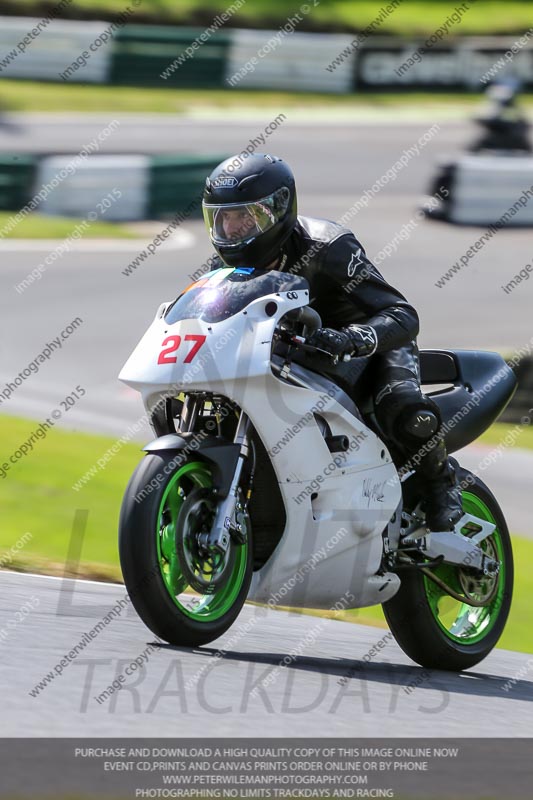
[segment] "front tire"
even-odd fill
[[[223,634],[237,618],[247,597],[252,574],[252,546],[249,520],[246,541],[241,544],[231,539],[226,556],[218,560],[197,547],[198,536],[193,526],[202,524],[216,505],[216,500],[209,501],[206,497],[212,497],[212,478],[208,464],[198,459],[175,465],[176,453],[164,451],[148,455],[141,461],[129,482],[122,504],[119,525],[119,554],[125,585],[134,607],[145,624],[160,638],[176,646],[193,647],[209,643]]]
[[[403,572],[401,586],[397,594],[383,605],[384,614],[395,639],[407,655],[424,668],[459,671],[473,666],[485,658],[496,645],[504,629],[510,609],[514,576],[511,540],[503,514],[495,498],[488,488],[477,476],[458,466],[458,480],[467,488],[462,491],[464,511],[495,523],[497,529],[479,545],[501,562],[500,573],[493,578],[475,576],[471,571],[453,565],[443,564],[433,569],[433,573],[463,595],[466,587],[472,590],[471,596],[481,600],[486,597],[487,603],[479,608],[455,599],[417,569]]]

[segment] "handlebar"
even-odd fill
[[[315,331],[322,327],[322,321],[320,315],[308,305],[288,311],[284,316],[294,322],[301,323],[304,327],[303,336],[290,335],[290,344],[310,354],[319,354],[328,358],[335,366],[339,361],[339,356],[335,356],[328,352],[318,347],[307,344],[306,339]],[[345,356],[342,360],[348,360]]]
[[[315,331],[322,327],[322,321],[320,315],[313,309],[309,306],[305,306],[289,311],[285,316],[292,320],[303,324],[305,328],[304,335],[308,336]]]

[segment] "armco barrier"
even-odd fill
[[[352,91],[384,91],[409,89],[456,90],[482,90],[486,87],[481,80],[513,46],[520,36],[496,36],[448,38],[445,43],[426,50],[413,60],[412,55],[424,44],[420,39],[407,40],[396,37],[377,36],[368,39],[357,51],[357,58],[354,57],[355,79]],[[512,60],[511,72],[521,78],[525,86],[533,87],[533,52],[530,47],[518,51]],[[500,76],[506,72],[505,64],[496,74]]]
[[[92,212],[98,213],[98,205],[109,192],[118,189],[120,194],[113,197],[113,202],[105,212],[105,220],[120,221],[144,219],[149,195],[149,175],[150,157],[145,155],[92,155],[61,181],[47,196],[40,205],[40,211],[46,214],[60,216],[85,217]],[[53,156],[42,158],[39,165],[37,185],[48,185],[69,163],[73,156]]]
[[[110,40],[92,51],[91,46],[109,26],[108,22],[54,20],[21,52],[17,51],[18,44],[40,21],[27,17],[0,17],[0,77],[62,81],[61,74],[71,67],[66,78],[69,83],[92,82],[172,88],[251,88],[338,93],[419,89],[481,91],[485,85],[481,79],[494,73],[500,76],[509,68],[529,87],[533,87],[533,50],[531,45],[517,46],[520,36],[449,37],[420,53],[423,40],[389,36],[361,36],[355,35],[240,29],[226,26],[218,29],[127,24],[116,28]],[[90,57],[81,63],[84,49]],[[512,58],[506,59],[513,48]]]
[[[236,29],[232,33],[232,43],[226,65],[225,85],[229,88],[243,88],[280,89],[298,91],[329,92],[348,93],[353,90],[353,56],[342,62],[333,73],[324,69],[352,42],[352,37],[344,35],[295,33],[281,38],[280,32]]]
[[[93,155],[54,185],[53,181],[72,161],[72,155],[48,156],[0,155],[0,210],[20,211],[42,186],[53,186],[38,206],[38,212],[49,215],[84,218],[93,213],[100,215],[102,202],[110,194],[112,202],[105,205],[105,219],[112,221],[129,221],[169,217],[181,212],[192,218],[201,216],[201,197],[206,177],[228,154],[208,156],[164,155]]]
[[[112,55],[110,78],[111,83],[126,85],[156,85],[162,88],[182,87],[219,88],[223,85],[223,80],[229,47],[232,40],[232,33],[217,31],[187,58],[185,52],[199,35],[203,33],[202,29],[155,26],[126,25],[115,33]],[[168,71],[169,68],[181,55],[185,59],[174,71]],[[166,79],[159,77],[167,70]]]
[[[79,59],[81,54],[88,50],[94,41],[110,23],[100,22],[52,20],[48,27],[42,29],[38,35],[20,50],[18,46],[40,20],[24,17],[0,17],[0,76],[6,78],[21,78],[37,80],[62,81],[60,74]],[[90,52],[90,57],[82,68],[76,65],[76,70],[69,79],[74,82],[79,81],[94,83],[108,83],[111,47],[100,47],[94,52]]]
[[[201,207],[200,200],[206,177],[227,155],[203,157],[195,157],[168,155],[152,156],[150,168],[149,206],[147,213],[149,218],[159,218],[167,216],[178,210],[184,211],[189,209],[191,217],[201,216]]]
[[[453,190],[450,200],[449,220],[456,223],[472,225],[488,225],[497,223],[513,205],[522,194],[525,189],[533,185],[533,157],[511,155],[507,156],[500,156],[471,154],[460,157],[454,167],[453,176]],[[527,201],[510,219],[507,224],[513,226],[533,226],[533,204]]]
[[[399,37],[369,37],[359,44],[358,38],[340,34],[305,33],[297,31],[282,37],[280,31],[229,28],[215,33],[173,72],[164,80],[159,75],[204,32],[200,29],[142,28],[133,25],[125,27],[116,34],[117,44],[125,50],[112,72],[118,82],[133,83],[136,73],[141,84],[163,86],[194,86],[305,91],[342,92],[416,89],[480,91],[486,87],[481,80],[516,44],[516,37],[475,37],[449,38],[446,42],[423,52],[419,59],[407,68],[401,69],[423,42],[419,39],[406,40]],[[533,87],[533,49],[524,47],[513,56],[512,69],[526,85]],[[183,29],[187,35],[183,41],[176,36]],[[505,63],[497,74],[505,74]]]
[[[31,198],[37,169],[37,158],[31,155],[20,155],[0,154],[0,210],[21,210]]]

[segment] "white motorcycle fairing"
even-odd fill
[[[308,290],[273,292],[255,299],[233,315],[215,322],[197,318],[171,320],[168,302],[159,308],[156,317],[119,374],[119,379],[140,392],[149,413],[163,396],[175,396],[179,393],[207,392],[224,396],[237,403],[249,418],[270,457],[286,511],[286,525],[280,541],[267,562],[254,575],[248,599],[266,603],[274,597],[283,597],[282,605],[321,608],[339,607],[339,597],[346,597],[345,609],[381,604],[395,595],[401,582],[396,574],[380,571],[383,552],[383,534],[395,512],[401,511],[401,489],[398,475],[386,446],[357,414],[354,404],[334,383],[300,367],[295,377],[289,370],[274,375],[271,356],[274,331],[285,313],[309,304]],[[328,423],[333,437],[348,436],[348,451],[331,453],[316,414]]]

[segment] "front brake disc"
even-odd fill
[[[212,489],[197,487],[188,494],[180,510],[176,526],[176,550],[184,576],[189,586],[202,595],[212,594],[222,587],[232,572],[232,565],[235,557],[234,548],[230,546],[223,555],[210,549],[201,543],[200,536],[208,532],[213,524],[217,503],[213,498]]]

